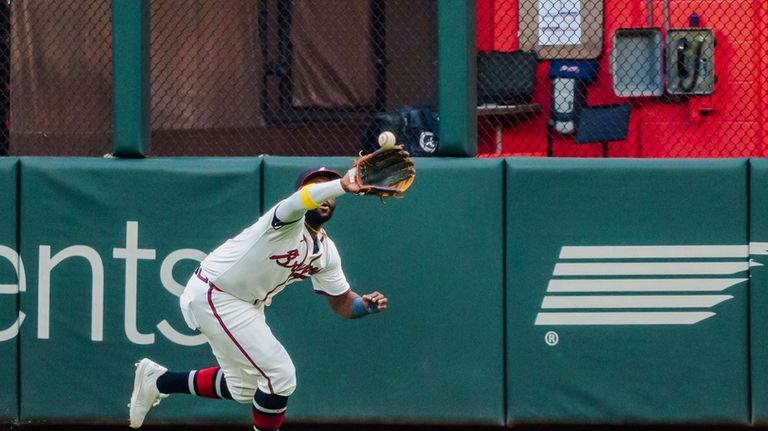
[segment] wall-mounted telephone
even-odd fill
[[[670,29],[667,35],[668,46],[667,55],[667,72],[666,76],[667,82],[666,89],[669,94],[685,94],[698,95],[711,94],[714,90],[715,77],[714,68],[714,52],[715,42],[712,29],[689,28],[687,29]]]

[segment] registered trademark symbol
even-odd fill
[[[550,331],[545,334],[545,340],[546,344],[550,346],[554,346],[558,344],[559,340],[559,336],[556,332],[552,331]]]

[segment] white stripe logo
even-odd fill
[[[632,246],[563,246],[561,251],[534,325],[692,325],[716,315],[711,308],[734,297],[723,292],[748,280],[748,271],[753,267],[763,265],[749,259],[750,255],[768,255],[768,243],[754,243],[748,245]]]

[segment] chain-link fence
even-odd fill
[[[10,11],[9,4],[4,1],[0,1],[0,103],[0,156],[7,155],[9,148],[9,133],[8,128],[10,97],[10,33]]]
[[[436,1],[382,0],[155,0],[150,2],[151,155],[350,155],[358,153],[362,134],[374,114],[410,105],[435,107],[436,99]],[[10,81],[10,132],[5,127],[0,151],[13,155],[102,155],[111,151],[112,127],[111,0],[0,0],[3,31],[10,31],[10,62],[8,38],[4,37],[3,83]],[[9,106],[8,93],[3,95],[4,110]]]
[[[371,120],[372,114],[405,105],[431,105],[436,101],[436,7],[435,1],[381,0],[336,1],[332,0],[247,0],[231,1],[165,0],[151,2],[151,81],[152,152],[157,155],[180,154],[250,155],[262,153],[288,155],[349,155],[358,153],[362,132]]]
[[[630,2],[605,0],[478,0],[478,92],[485,97],[479,110],[478,133],[480,155],[514,155],[612,157],[740,157],[765,155],[767,114],[765,110],[768,43],[768,4],[764,1],[708,1],[638,0]]]
[[[111,125],[112,118],[111,9],[109,0],[0,0],[3,32],[10,35],[10,61],[3,64],[3,87],[10,87],[10,114],[5,117],[3,135],[9,155],[101,155],[110,151],[112,146]],[[4,113],[8,112],[8,92],[1,99],[5,104]],[[8,47],[8,38],[3,38],[4,47]],[[7,48],[0,58],[7,59]]]
[[[739,157],[764,155],[768,117],[765,104],[768,94],[768,2],[709,0],[476,0],[477,30],[477,82],[478,98],[478,155],[484,157],[519,155],[597,157]],[[407,106],[437,108],[437,0],[154,0],[150,2],[150,79],[151,155],[354,155],[360,150],[363,134],[381,112],[393,113]],[[102,155],[112,150],[112,87],[111,0],[0,0],[0,78],[2,117],[0,155]]]

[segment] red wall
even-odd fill
[[[617,28],[646,26],[646,1],[605,0],[603,54],[599,57],[600,69],[597,82],[588,87],[588,105],[629,102],[633,105],[627,141],[610,143],[609,155],[613,157],[742,157],[767,155],[766,138],[768,131],[766,100],[768,91],[768,0],[701,0],[683,1],[669,0],[669,27],[688,27],[688,16],[694,11],[700,16],[701,27],[713,29],[717,43],[715,50],[715,69],[717,80],[713,95],[693,97],[684,102],[671,102],[649,97],[631,98],[616,97],[613,91],[609,62],[612,36]],[[550,114],[550,82],[546,76],[550,62],[541,60],[538,71],[534,101],[542,106],[542,112],[517,124],[511,124],[503,129],[502,154],[496,153],[494,127],[481,118],[478,123],[479,156],[546,155],[546,122]],[[517,0],[477,0],[477,47],[479,51],[490,50],[508,51],[517,49]],[[601,156],[599,145],[577,145],[568,137],[556,137],[554,145],[554,156]],[[654,27],[663,28],[663,3],[659,0],[653,0]]]

